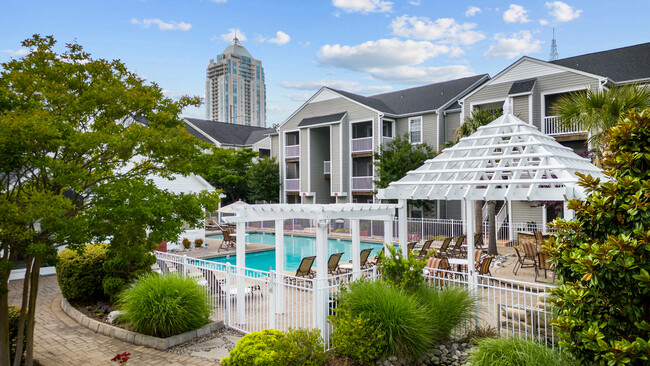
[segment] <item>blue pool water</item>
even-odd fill
[[[285,265],[285,271],[295,271],[303,257],[316,255],[316,239],[313,237],[284,235]],[[246,254],[246,267],[259,270],[267,271],[270,269],[275,269],[275,250],[263,251],[265,252],[250,253]],[[341,258],[341,262],[352,260],[351,253],[351,241],[347,240],[333,239],[328,239],[328,256],[334,253],[345,252]],[[275,234],[271,233],[249,233],[246,237],[246,242],[260,244],[275,245]],[[360,247],[362,249],[370,248],[374,249],[370,256],[377,255],[381,250],[383,244],[379,243],[361,242]],[[216,262],[236,264],[236,255],[231,255],[212,258],[208,260]],[[220,238],[220,235],[210,237]]]

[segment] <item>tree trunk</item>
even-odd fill
[[[8,313],[8,291],[0,291],[0,366],[10,366],[10,357],[9,336]],[[2,282],[0,285],[2,289],[8,289],[8,277],[10,272],[10,268],[1,274]]]
[[[487,205],[488,205],[488,255],[498,255],[497,249],[496,232],[496,201],[488,201]]]
[[[483,233],[483,214],[482,216],[483,201],[475,201],[475,209],[474,207],[475,215],[475,234]]]
[[[30,256],[25,258],[26,266],[25,275],[23,283],[23,293],[18,327],[18,331],[16,343],[16,352],[14,358],[13,366],[21,366],[22,357],[24,350],[23,345],[25,338],[25,321],[26,311],[28,307],[28,297],[30,285],[31,281],[29,280],[32,269],[32,266],[34,259]]]
[[[42,258],[39,257],[35,258],[30,279],[30,290],[26,334],[26,345],[25,366],[33,366],[34,331],[35,320],[36,302],[41,262]]]

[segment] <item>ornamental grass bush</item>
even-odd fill
[[[569,355],[560,353],[557,349],[551,349],[540,343],[516,338],[486,338],[478,341],[478,347],[470,351],[470,356],[469,360],[473,366],[539,366],[567,366],[576,365]]]
[[[56,270],[58,283],[63,297],[70,301],[98,302],[105,299],[102,283],[107,274],[102,265],[107,261],[107,254],[108,244],[90,244],[81,247],[77,250],[65,249],[58,254],[58,260],[56,264]]]
[[[158,337],[167,337],[197,329],[208,323],[211,310],[209,296],[201,286],[197,284],[195,280],[178,275],[159,275],[155,273],[150,273],[140,278],[126,288],[118,297],[118,306],[124,312],[120,317],[120,321],[126,324],[137,332]]]
[[[427,321],[431,328],[433,342],[437,344],[448,341],[451,337],[452,331],[457,327],[471,318],[473,310],[475,309],[476,299],[469,291],[459,288],[446,287],[443,289],[421,285],[416,294],[418,300],[427,311]]]

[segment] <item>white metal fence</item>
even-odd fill
[[[212,304],[212,319],[224,322],[227,327],[248,333],[268,328],[285,331],[291,328],[319,328],[329,349],[329,335],[332,330],[327,317],[337,305],[336,296],[345,283],[363,276],[374,280],[381,278],[375,267],[357,272],[328,277],[324,280],[302,278],[272,271],[266,272],[167,253],[155,252],[157,262],[163,273],[177,272],[195,278],[210,295]],[[477,286],[474,291],[478,299],[474,316],[455,331],[460,336],[477,327],[494,328],[501,336],[513,336],[537,340],[554,346],[556,341],[551,322],[552,309],[547,297],[550,286],[495,278],[486,276],[478,276]],[[452,286],[473,289],[473,283],[465,272],[460,272],[426,269],[425,280],[431,286]]]

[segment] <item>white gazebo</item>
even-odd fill
[[[561,145],[555,139],[540,132],[536,127],[521,120],[512,114],[509,103],[505,102],[503,115],[487,125],[481,127],[473,134],[460,140],[455,146],[445,149],[439,156],[428,160],[419,168],[409,172],[404,178],[392,183],[386,188],[379,191],[377,196],[382,199],[398,199],[401,207],[399,217],[399,234],[406,233],[406,200],[464,200],[468,256],[468,263],[472,263],[474,254],[474,205],[472,201],[479,200],[532,201],[564,201],[565,218],[572,218],[572,213],[567,208],[565,200],[584,197],[584,191],[578,184],[578,173],[604,178],[601,170],[568,148]],[[467,266],[474,286],[478,281],[472,264]],[[405,247],[406,238],[400,234],[400,246]]]
[[[384,220],[384,236],[386,245],[392,242],[393,233],[392,226],[395,210],[400,205],[390,204],[266,204],[264,205],[238,205],[233,207],[237,215],[233,217],[224,217],[225,222],[237,223],[236,237],[237,243],[245,243],[245,222],[275,220],[275,249],[276,271],[280,273],[284,272],[284,219],[300,218],[316,220],[316,274],[314,290],[315,298],[314,302],[318,308],[314,317],[314,326],[320,328],[325,337],[326,313],[328,299],[324,292],[318,289],[326,288],[328,272],[327,267],[328,254],[327,243],[327,235],[328,221],[338,219],[350,219],[350,232],[352,240],[351,244],[353,272],[358,274],[360,270],[360,233],[359,220]],[[239,324],[244,322],[244,292],[243,273],[245,266],[245,245],[237,244],[236,249],[236,266],[240,272],[237,283],[237,311]],[[282,313],[284,309],[282,291],[282,284],[276,284],[278,302],[275,306],[276,312]]]

